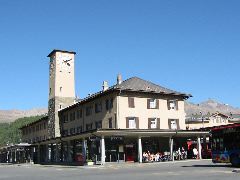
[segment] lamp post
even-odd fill
[[[204,128],[204,120],[202,112],[200,111],[202,123],[202,128]]]

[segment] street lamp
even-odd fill
[[[202,127],[204,128],[204,120],[202,112],[200,111],[202,123]]]

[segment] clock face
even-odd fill
[[[60,55],[59,62],[62,70],[68,70],[70,73],[70,70],[72,66],[73,61],[72,60],[71,56],[67,55],[62,55],[61,57]]]

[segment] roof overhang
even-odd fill
[[[68,53],[72,54],[76,54],[76,52],[72,51],[68,51],[55,49],[46,57],[51,57],[53,53],[54,54],[56,52]]]
[[[199,131],[181,130],[158,130],[140,129],[131,130],[127,129],[99,129],[101,130],[97,130],[94,134],[98,136],[98,135],[107,136],[119,136],[138,137],[193,137],[210,135],[209,131]]]
[[[38,143],[34,143],[34,145],[46,144],[57,143],[63,141],[79,140],[88,138],[93,136],[98,137],[103,137],[101,136],[107,137],[111,137],[116,136],[136,138],[139,137],[184,137],[188,138],[201,137],[210,135],[209,131],[205,131],[199,130],[200,131],[195,130],[191,131],[192,130],[167,130],[161,129],[157,130],[141,129],[99,129],[95,130],[92,130],[88,132],[62,137],[60,137],[39,142]]]

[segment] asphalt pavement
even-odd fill
[[[137,163],[108,163],[103,166],[98,165],[92,166],[86,166],[82,167],[76,166],[62,166],[40,165],[32,165],[28,164],[16,165],[8,165],[0,164],[0,180],[45,180],[76,180],[74,179],[82,180],[125,180],[129,179],[134,180],[153,180],[157,179],[168,180],[202,180],[206,179],[211,180],[235,180],[240,179],[240,169],[234,168],[229,165],[223,164],[214,164],[209,160],[191,160],[189,161],[161,162],[159,163],[145,163],[141,164]]]

